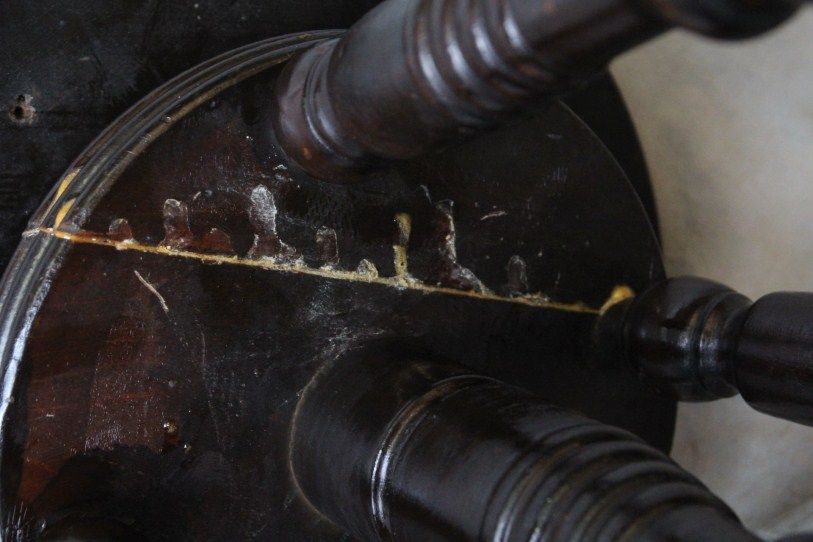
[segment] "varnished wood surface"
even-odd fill
[[[185,115],[184,103],[172,103],[173,114],[157,110],[104,167],[98,166],[114,133],[78,161],[30,227],[0,302],[7,309],[3,338],[6,404],[3,420],[2,486],[6,528],[32,533],[90,517],[112,518],[147,539],[339,539],[343,534],[311,510],[291,480],[288,464],[290,422],[300,393],[321,366],[370,339],[396,338],[434,358],[443,358],[538,392],[545,398],[633,431],[665,450],[671,438],[674,404],[642,388],[631,373],[598,371],[583,360],[582,345],[593,319],[618,285],[638,290],[663,274],[655,238],[634,193],[603,146],[563,106],[555,105],[520,123],[440,154],[387,170],[353,186],[325,185],[294,173],[268,138],[266,90],[275,76],[274,68],[237,85],[219,89]],[[189,101],[199,87],[188,85]],[[130,121],[150,116],[143,110]]]

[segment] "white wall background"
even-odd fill
[[[639,132],[653,181],[661,222],[666,266],[670,275],[697,274],[723,282],[754,298],[775,290],[813,290],[813,8],[809,8],[778,30],[756,40],[733,44],[716,42],[675,31],[620,58],[612,66]],[[673,457],[731,504],[747,525],[769,535],[804,529],[813,530],[813,428],[794,425],[756,413],[738,398],[706,404],[680,405]]]

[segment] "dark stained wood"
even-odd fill
[[[369,12],[343,36],[308,50],[286,67],[274,91],[276,113],[272,119],[279,142],[295,163],[316,177],[350,182],[356,173],[380,164],[381,160],[404,159],[435,151],[444,146],[494,126],[522,110],[585,79],[604,68],[613,57],[676,25],[714,37],[743,38],[770,30],[793,14],[801,0],[706,0],[702,3],[679,0],[580,0],[577,5],[561,1],[480,0],[387,0]]]
[[[542,401],[530,393],[441,360],[431,360],[402,342],[372,341],[362,348],[349,352],[321,371],[303,393],[292,433],[292,468],[300,487],[311,503],[338,524],[346,526],[361,540],[473,540],[575,542],[630,540],[638,541],[753,542],[757,539],[743,528],[730,509],[677,464],[628,433]]]
[[[813,426],[813,294],[808,292],[779,292],[767,295],[754,302],[722,284],[696,277],[676,277],[653,285],[634,299],[620,303],[605,313],[596,326],[598,356],[610,362],[627,361],[648,381],[681,400],[692,401],[713,400],[739,394],[753,407],[765,413]]]
[[[582,413],[526,420],[541,431],[549,423],[583,424],[582,414],[627,429],[664,451],[670,446],[674,401],[648,388],[630,366],[592,363],[586,356],[598,316],[614,319],[629,296],[664,278],[657,244],[646,215],[613,158],[584,125],[556,101],[516,123],[448,149],[357,176],[353,185],[328,185],[305,174],[276,141],[288,137],[268,89],[297,82],[280,65],[313,44],[301,58],[324,62],[337,34],[316,33],[260,42],[211,61],[164,86],[122,116],[68,170],[32,222],[0,291],[0,358],[3,364],[1,506],[3,534],[13,539],[103,536],[109,539],[189,540],[277,539],[338,540],[366,531],[326,510],[360,505],[358,501],[312,497],[345,479],[331,471],[334,454],[355,469],[353,430],[386,414],[383,410],[353,426],[341,443],[323,439],[316,460],[295,446],[299,415],[312,383],[337,366],[343,376],[336,391],[324,395],[339,403],[316,417],[329,418],[351,403],[341,395],[409,399],[384,375],[374,390],[376,370],[342,373],[344,360],[375,342],[385,341],[468,370],[489,388],[436,414],[434,426],[410,453],[458,442],[461,457],[473,434],[490,443],[489,431],[508,431],[514,422],[487,408],[491,400],[509,409],[556,403]],[[353,113],[372,156],[409,158],[458,133],[469,103],[455,103],[450,118],[421,124],[427,118],[405,98],[388,108]],[[771,298],[753,308],[743,330],[747,340],[737,385],[764,410],[777,403],[772,381],[762,379],[778,360],[767,360],[762,343],[788,298]],[[395,63],[394,77],[372,99],[391,100],[393,88],[409,93],[405,61],[365,54],[397,33],[365,35],[362,27],[339,46],[353,52],[353,36],[363,36],[354,55],[372,60],[347,68],[355,107],[364,107],[356,83],[372,91],[384,65]],[[706,539],[725,533],[747,539],[727,511],[692,480],[689,492],[706,504]],[[657,455],[658,465],[683,480],[661,456],[625,433],[618,443],[626,452]],[[552,45],[582,63],[598,45],[589,40]],[[479,477],[465,475],[442,504],[454,504]],[[621,20],[619,35],[641,39],[643,20]],[[668,525],[681,532],[697,516],[674,509]],[[405,484],[445,464],[418,460]],[[399,14],[386,6],[416,7],[419,3],[388,3],[373,16],[396,22]],[[412,520],[408,501],[397,519],[420,533],[426,523]],[[465,534],[462,525],[451,523],[429,534]],[[490,377],[530,390],[539,398],[484,378]],[[474,458],[483,473],[497,455]],[[792,313],[795,322],[806,312],[807,297]],[[314,425],[320,431],[334,431],[330,419]],[[497,107],[500,113],[520,104],[513,99]],[[782,19],[791,9],[784,4],[773,14]],[[433,430],[455,436],[446,441],[434,438]],[[805,367],[784,363],[795,376]],[[574,441],[589,456],[592,444]],[[511,463],[521,447],[501,458]],[[595,424],[597,433],[619,431]],[[364,145],[349,161],[368,154]],[[580,462],[574,476],[588,475]],[[596,3],[593,18],[608,6]],[[779,362],[795,361],[796,350]],[[398,363],[397,355],[378,362]]]
[[[399,339],[426,353],[530,389],[547,399],[632,431],[665,451],[671,439],[675,403],[643,387],[630,370],[596,370],[583,360],[583,347],[597,314],[619,284],[638,290],[663,277],[658,247],[644,211],[614,160],[583,124],[556,103],[522,122],[439,154],[379,171],[353,186],[327,185],[295,171],[269,139],[267,91],[277,75],[275,66],[306,40],[271,41],[209,64],[155,94],[111,127],[68,171],[32,223],[0,292],[0,350],[4,371],[2,471],[4,528],[16,535],[100,530],[156,540],[341,539],[343,531],[314,512],[292,480],[289,464],[291,420],[302,390],[322,366],[372,339]],[[187,113],[184,105],[199,99],[197,107]]]
[[[3,0],[0,22],[0,132],[0,254],[0,270],[5,268],[28,221],[57,179],[83,149],[109,124],[138,100],[169,79],[217,55],[269,37],[295,32],[346,28],[376,4],[376,0],[229,0],[51,0],[34,4],[26,0]],[[19,105],[23,109],[20,120],[13,114]]]

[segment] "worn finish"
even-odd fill
[[[310,49],[284,70],[274,93],[277,114],[272,117],[274,131],[282,147],[296,164],[318,178],[352,181],[354,173],[388,159],[406,159],[426,153],[506,120],[514,113],[599,71],[616,55],[675,25],[718,37],[748,37],[773,28],[792,14],[798,2],[781,0],[706,0],[702,3],[682,1],[582,0],[574,2],[503,0],[387,0],[368,13],[342,37]]]
[[[520,123],[440,154],[382,170],[353,186],[325,185],[292,170],[281,152],[268,152],[266,99],[279,63],[308,41],[303,37],[261,43],[213,61],[160,90],[112,126],[63,176],[31,225],[0,292],[0,347],[4,376],[0,473],[4,529],[10,536],[124,530],[137,539],[341,539],[344,531],[313,511],[294,484],[288,465],[291,421],[301,391],[324,364],[372,338],[396,339],[479,372],[533,389],[543,397],[631,431],[667,451],[675,404],[642,386],[630,370],[594,370],[582,361],[582,349],[595,318],[618,284],[640,290],[663,275],[655,237],[633,190],[599,141],[567,110],[556,103]]]
[[[320,511],[362,540],[465,540],[577,542],[625,540],[647,541],[682,540],[717,542],[755,541],[726,506],[667,457],[626,432],[541,401],[531,393],[476,374],[460,366],[431,360],[402,344],[373,343],[352,350],[321,371],[303,392],[294,422],[291,457],[294,474],[307,499]]]
[[[34,6],[23,0],[0,0],[0,106],[0,200],[0,270],[5,269],[31,215],[72,160],[115,118],[157,86],[188,69],[216,55],[270,36],[327,28],[346,28],[378,2],[374,0],[339,2],[319,0],[235,0],[226,5],[216,0],[82,0],[54,0]],[[620,98],[608,75],[596,78],[566,100],[609,147],[642,197],[652,220],[654,209],[646,172],[635,135]]]
[[[5,268],[29,219],[57,179],[77,156],[103,129],[133,104],[166,81],[212,57],[256,41],[293,32],[346,28],[378,2],[374,0],[331,1],[319,0],[149,0],[51,0],[33,3],[26,0],[1,0],[0,5],[0,271]]]
[[[269,36],[325,28],[345,28],[378,2],[370,0],[347,2],[326,2],[322,0],[236,0],[227,5],[213,0],[102,0],[52,0],[33,4],[20,0],[4,0],[0,4],[0,82],[0,157],[0,271],[6,266],[31,215],[69,164],[107,125],[139,99],[174,76],[218,54]],[[641,195],[652,221],[654,210],[645,167],[635,134],[618,93],[606,73],[565,98],[568,104],[605,142]]]
[[[681,277],[655,284],[634,299],[619,303],[604,314],[596,326],[596,355],[606,361],[623,360],[628,362],[649,382],[672,393],[677,399],[694,401],[719,399],[740,393],[749,404],[761,412],[813,426],[813,293],[783,292],[767,295],[754,302],[721,284],[694,277]]]

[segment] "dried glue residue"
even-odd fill
[[[315,238],[316,246],[319,260],[322,262],[322,267],[326,269],[335,269],[339,263],[338,243],[336,231],[332,228],[322,227],[317,230]]]
[[[187,205],[175,199],[167,199],[164,204],[162,211],[163,217],[164,237],[160,244],[172,250],[181,250],[185,249],[191,245],[194,237],[190,229],[189,222],[189,213]]]
[[[111,222],[108,228],[108,237],[118,242],[126,243],[127,242],[135,242],[133,231],[126,218],[119,218]]]
[[[64,177],[60,183],[57,190],[55,194],[54,201],[57,201],[66,191],[76,177],[80,173],[80,168],[75,168]]]
[[[295,248],[282,241],[277,232],[277,216],[278,212],[274,194],[266,187],[258,184],[252,191],[250,197],[251,205],[249,211],[249,218],[255,231],[254,240],[247,257],[254,259],[269,259],[279,263],[301,264],[301,256]]]
[[[54,207],[60,200],[81,170],[80,168],[75,168],[62,178],[50,203],[43,216],[48,216]],[[55,222],[55,228],[61,220],[60,220]],[[64,219],[64,214],[62,218]]]
[[[483,293],[490,291],[476,276],[473,272],[459,263],[456,244],[456,229],[453,214],[453,201],[448,200],[437,203],[435,207],[438,214],[438,233],[441,238],[439,253],[441,260],[439,285]]]
[[[69,212],[73,206],[75,202],[75,198],[72,198],[67,201],[63,203],[56,215],[53,227],[58,229],[62,223]]]
[[[629,286],[623,285],[616,285],[614,288],[606,302],[602,306],[599,311],[602,315],[613,306],[616,304],[631,298],[635,297],[635,293]]]
[[[262,185],[258,185],[253,188],[250,196],[251,206],[249,210],[249,217],[257,235],[276,235],[277,232],[276,219],[278,212],[274,196],[268,188]]]
[[[143,253],[190,259],[204,263],[236,265],[259,268],[284,273],[295,273],[335,280],[360,282],[417,291],[428,294],[438,294],[470,298],[488,301],[513,303],[552,310],[576,313],[599,314],[598,309],[592,308],[580,302],[568,303],[554,301],[540,294],[525,295],[511,298],[498,295],[491,292],[476,292],[447,287],[429,285],[414,279],[406,281],[397,277],[382,277],[372,270],[374,266],[367,267],[364,263],[364,271],[347,271],[336,269],[311,268],[298,262],[292,263],[277,262],[271,259],[259,259],[243,258],[218,254],[208,254],[186,250],[172,250],[165,246],[156,246],[133,242],[118,242],[105,237],[99,237],[87,232],[72,233],[51,228],[39,228],[25,233],[29,236],[36,234],[48,235],[75,243],[109,247],[119,250],[128,250]]]
[[[395,278],[399,283],[407,284],[416,282],[414,278],[410,275],[408,267],[408,246],[411,234],[412,225],[410,215],[406,213],[397,213],[394,219],[397,228],[396,235],[396,240],[393,247]]]
[[[226,255],[236,255],[230,237],[223,231],[217,228],[212,228],[197,241],[195,245],[201,252]]]
[[[394,215],[396,229],[393,243],[394,277],[381,277],[375,263],[363,258],[354,270],[339,269],[339,240],[335,230],[325,226],[318,228],[315,236],[316,254],[320,267],[307,266],[298,250],[281,240],[277,227],[278,209],[274,191],[262,185],[256,185],[249,194],[248,217],[254,232],[253,244],[244,257],[237,255],[228,233],[216,227],[197,237],[190,229],[190,212],[187,204],[175,199],[167,199],[162,208],[164,239],[156,246],[137,242],[127,219],[121,218],[112,221],[105,237],[75,228],[36,228],[23,235],[45,234],[79,243],[107,246],[119,249],[193,259],[205,263],[241,265],[288,273],[298,273],[336,280],[354,281],[422,292],[472,298],[489,301],[506,302],[569,312],[598,314],[599,310],[580,303],[559,303],[540,293],[528,293],[527,265],[523,259],[515,254],[506,264],[507,284],[502,290],[508,295],[497,295],[487,288],[473,272],[458,261],[456,227],[453,215],[453,202],[448,200],[435,203],[432,236],[439,278],[436,284],[428,284],[412,276],[409,267],[409,247],[412,234],[412,217],[405,212]],[[57,215],[57,227],[71,210],[74,200],[68,200]],[[618,288],[607,304],[632,295],[631,290]],[[161,302],[162,296],[145,278],[135,275]]]
[[[527,265],[524,259],[517,255],[513,255],[509,260],[506,266],[507,282],[506,289],[509,296],[524,295],[528,293],[529,285],[527,271]]]
[[[379,274],[378,270],[375,265],[370,261],[366,259],[362,259],[359,263],[356,270],[356,274],[363,278],[370,280],[377,279],[379,278]]]

